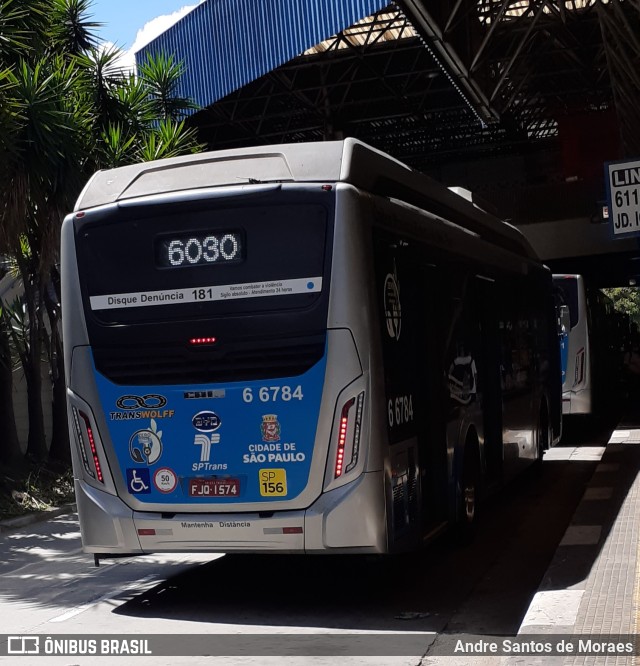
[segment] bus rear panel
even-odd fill
[[[91,513],[91,520],[82,521],[86,549],[101,553],[191,549],[303,551],[348,546],[377,552],[386,548],[380,501],[366,501],[379,516],[346,531],[332,522],[333,504],[349,505],[349,494],[366,494],[370,486],[382,487],[381,472],[363,476],[357,488],[340,489],[342,479],[363,471],[358,446],[366,434],[366,383],[352,335],[346,330],[327,330],[336,192],[295,185],[275,188],[249,200],[232,190],[205,201],[137,207],[108,206],[71,217],[65,228],[64,243],[77,259],[86,344],[74,346],[70,361],[70,418],[77,443],[79,512]],[[313,506],[324,491],[336,488],[322,497],[322,511]]]
[[[536,461],[558,440],[560,427],[559,351],[555,334],[551,279],[518,232],[387,156],[350,139],[344,142],[249,149],[192,156],[96,173],[62,228],[63,330],[75,485],[84,550],[100,556],[168,551],[319,553],[383,553],[416,548],[448,525],[474,518],[473,502]]]

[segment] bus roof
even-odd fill
[[[516,228],[486,212],[461,195],[450,190],[431,178],[408,167],[392,157],[357,140],[350,138],[342,141],[272,145],[195,154],[136,164],[98,172],[90,179],[77,200],[75,210],[85,210],[99,206],[145,197],[227,186],[241,185],[251,187],[265,184],[317,182],[324,183],[345,182],[374,195],[397,199],[453,222],[487,240],[530,258],[538,259],[528,241]]]

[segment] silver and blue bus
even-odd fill
[[[336,142],[267,146],[185,156],[98,172],[89,181],[62,227],[63,329],[75,487],[84,549],[97,557],[166,551],[318,553],[387,553],[415,549],[452,524],[463,532],[474,525],[479,501],[540,459],[559,438],[561,413],[560,364],[551,276],[517,229],[491,216],[471,201],[355,139]]]
[[[628,342],[630,326],[628,316],[616,311],[612,300],[599,289],[587,286],[584,277],[579,274],[554,274],[553,278],[557,304],[568,308],[569,318],[561,345],[562,381],[562,396],[563,414],[568,417],[579,416],[601,416],[622,405],[624,392],[623,381],[623,358]]]

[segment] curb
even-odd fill
[[[637,536],[640,523],[636,516],[640,488],[636,479],[636,466],[628,464],[634,460],[624,447],[640,443],[640,433],[637,428],[629,428],[625,435],[613,433],[609,440],[579,503],[521,623],[518,634],[632,634],[635,626],[634,591],[637,585],[636,566],[640,560],[637,548]]]
[[[0,521],[0,534],[4,534],[29,525],[46,521],[64,514],[71,513],[77,511],[77,504],[71,503],[47,510],[38,512],[31,513],[2,521]]]

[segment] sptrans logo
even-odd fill
[[[228,467],[227,463],[214,463],[210,462],[211,454],[211,446],[220,443],[220,434],[214,433],[210,435],[201,433],[196,433],[193,444],[200,447],[200,461],[192,464],[192,471],[198,472],[207,471],[224,471]]]

